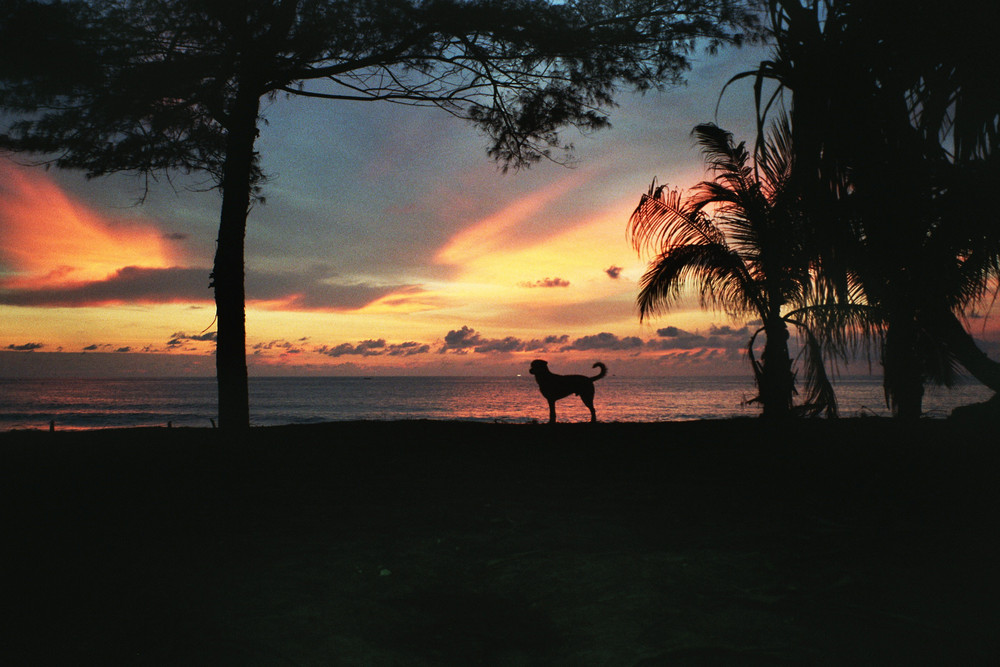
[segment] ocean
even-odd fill
[[[548,409],[531,375],[502,378],[460,377],[288,378],[250,378],[251,424],[259,426],[357,420],[461,420],[518,423],[548,420]],[[216,383],[212,378],[168,378],[160,379],[0,380],[0,432],[12,429],[47,429],[52,421],[58,430],[145,426],[183,426],[210,427],[217,416]],[[600,421],[643,422],[696,420],[758,415],[760,408],[743,404],[755,394],[752,380],[746,377],[630,378],[611,376],[598,382],[595,403]],[[841,416],[888,416],[879,377],[844,378],[836,384]],[[926,416],[944,419],[955,406],[986,400],[993,392],[972,382],[950,388],[928,387],[924,403]],[[589,413],[577,397],[572,396],[557,402],[558,421],[574,422],[589,421]]]

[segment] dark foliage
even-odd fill
[[[996,50],[983,48],[996,28],[983,20],[993,10],[993,2],[974,0],[941,12],[940,4],[921,1],[772,0],[768,3],[775,55],[746,76],[756,77],[761,122],[784,91],[790,92],[795,158],[794,185],[822,239],[821,268],[830,291],[846,302],[852,283],[860,285],[863,303],[878,309],[886,326],[881,350],[887,399],[900,416],[919,416],[924,382],[951,383],[959,363],[992,388],[1000,390],[1000,368],[979,351],[959,320],[988,299],[1000,270],[1000,229],[991,191],[1000,178],[997,153],[1000,122],[1000,80],[996,76]],[[773,97],[764,98],[765,81],[779,84]]]

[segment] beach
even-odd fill
[[[928,419],[907,425],[880,418],[798,421],[782,424],[741,418],[670,423],[502,424],[444,421],[351,422],[258,428],[236,441],[223,439],[217,430],[188,428],[111,429],[73,432],[15,431],[0,434],[6,621],[0,655],[3,664],[261,665],[885,665],[993,664],[1000,650],[996,527],[1000,500],[995,425]]]

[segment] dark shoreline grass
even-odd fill
[[[999,650],[1000,573],[996,572],[999,458],[994,427],[935,419],[908,425],[880,419],[794,422],[788,425],[738,419],[679,423],[522,425],[463,422],[352,422],[253,429],[245,442],[225,442],[211,429],[125,429],[0,433],[4,546],[3,593],[8,615],[0,657],[4,664],[276,665],[697,665],[994,664]]]

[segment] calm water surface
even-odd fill
[[[521,423],[547,420],[548,409],[531,376],[506,378],[430,377],[378,378],[251,378],[251,420],[254,426],[351,420],[448,419]],[[74,380],[0,380],[0,431],[15,428],[46,428],[51,420],[64,429],[136,426],[209,426],[218,413],[215,379],[170,379]],[[742,404],[755,393],[749,378],[631,378],[609,377],[598,382],[596,404],[601,421],[670,421],[755,416],[759,409]],[[887,415],[879,377],[844,380],[837,385],[842,415]],[[946,417],[953,407],[987,399],[992,393],[976,383],[950,389],[928,388],[924,409],[930,417]],[[576,396],[557,403],[559,421],[588,421],[590,415]]]

